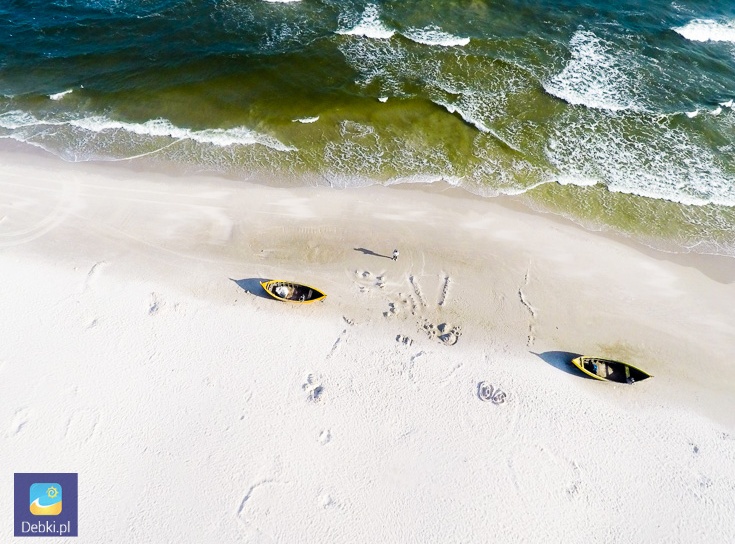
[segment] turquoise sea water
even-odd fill
[[[341,187],[407,181],[448,181],[483,195],[517,194],[533,206],[570,217],[592,228],[612,228],[660,248],[735,255],[735,4],[712,1],[628,1],[615,4],[577,0],[527,2],[474,0],[375,1],[299,0],[6,0],[0,4],[0,137],[39,146],[69,161],[128,159],[176,164],[184,168],[246,178],[255,173],[276,174],[295,184],[315,182]]]

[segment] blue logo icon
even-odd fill
[[[14,508],[15,513],[14,532],[15,537],[76,537],[78,533],[78,473],[14,473]]]
[[[33,515],[40,516],[55,516],[60,514],[62,510],[62,488],[60,484],[56,483],[35,483],[30,486],[30,511]]]

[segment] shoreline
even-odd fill
[[[308,178],[299,178],[299,184],[295,185],[291,182],[280,181],[276,175],[260,175],[243,178],[216,171],[195,171],[191,168],[169,162],[143,161],[136,159],[123,159],[112,161],[88,161],[77,163],[68,162],[47,151],[26,143],[5,140],[0,142],[0,156],[8,154],[48,160],[71,165],[86,165],[93,169],[98,168],[102,171],[107,168],[143,175],[152,174],[167,177],[180,176],[184,178],[206,177],[213,180],[220,179],[224,182],[260,185],[274,188],[293,189],[308,187],[341,191],[359,190],[368,187],[380,187],[443,195],[455,199],[488,202],[510,210],[542,217],[553,223],[577,228],[593,236],[599,236],[611,241],[624,244],[652,258],[662,260],[697,269],[720,283],[735,283],[735,256],[716,254],[667,250],[651,246],[633,236],[605,227],[593,231],[579,222],[554,212],[543,210],[525,195],[499,195],[490,197],[473,193],[465,188],[442,181],[393,183],[388,185],[372,184],[361,187],[337,188],[315,182],[311,184],[307,182]]]
[[[723,256],[663,253],[617,234],[590,231],[561,216],[534,211],[516,199],[503,197],[488,199],[447,184],[409,184],[341,189],[303,186],[284,187],[271,184],[269,180],[257,183],[208,175],[177,175],[106,163],[68,163],[35,150],[28,155],[3,152],[0,160],[23,176],[26,158],[33,157],[33,168],[47,176],[37,189],[55,194],[59,201],[43,204],[47,218],[31,215],[40,227],[22,227],[21,245],[37,240],[49,250],[48,257],[65,259],[55,243],[42,244],[67,222],[80,223],[72,228],[82,235],[77,245],[85,250],[98,250],[97,240],[86,241],[85,221],[98,239],[109,239],[125,251],[132,242],[145,258],[166,270],[171,264],[167,259],[229,265],[241,263],[247,267],[268,271],[269,277],[279,279],[280,269],[290,270],[293,277],[305,270],[339,291],[344,300],[350,300],[349,281],[342,281],[339,266],[353,266],[355,253],[363,252],[363,260],[373,257],[381,270],[387,268],[382,260],[395,248],[409,245],[425,264],[429,260],[438,276],[455,265],[474,282],[495,268],[497,256],[506,267],[498,288],[490,288],[491,296],[509,299],[519,296],[521,315],[516,315],[516,327],[535,311],[520,292],[531,275],[535,256],[569,267],[565,273],[536,271],[548,285],[543,295],[552,306],[553,318],[568,325],[578,319],[565,316],[564,301],[555,297],[553,282],[573,286],[573,278],[580,275],[570,254],[578,254],[586,262],[586,282],[607,267],[614,275],[599,274],[600,285],[592,287],[602,308],[613,302],[600,290],[616,284],[620,298],[657,300],[641,286],[649,282],[654,289],[657,273],[669,283],[694,281],[732,297],[734,291],[735,259]],[[649,324],[642,308],[634,314],[618,301],[617,336],[606,345],[625,344],[626,320]],[[129,232],[105,222],[119,214]],[[559,346],[572,351],[574,341],[568,333]],[[62,182],[60,192],[52,180],[58,173],[73,183]],[[590,346],[594,341],[587,332],[578,344]],[[274,238],[268,241],[245,231],[267,233]],[[624,359],[625,353],[589,353]],[[641,292],[637,295],[626,294],[630,282]],[[562,240],[559,257],[548,250]],[[414,285],[403,286],[409,297],[416,296]],[[13,245],[13,235],[5,232],[4,245]],[[136,206],[150,207],[153,213],[145,216]],[[517,278],[511,282],[507,276],[513,269]],[[603,253],[626,256],[621,261]],[[670,299],[680,288],[663,294]],[[702,282],[696,274],[704,274],[710,281]],[[407,277],[414,278],[416,271],[406,270]],[[103,206],[90,205],[86,200],[101,202]],[[454,230],[459,220],[467,225]],[[594,257],[590,258],[580,248],[586,248]],[[92,209],[89,217],[79,210]],[[735,378],[735,367],[726,369]],[[692,308],[698,305],[692,292]],[[246,217],[236,217],[247,209]],[[645,273],[655,272],[648,280]]]
[[[630,541],[667,540],[692,540],[703,534],[735,537],[732,517],[735,452],[735,369],[730,354],[735,338],[735,284],[727,283],[733,259],[659,258],[630,243],[500,201],[475,197],[452,187],[379,186],[342,190],[314,187],[276,187],[203,175],[179,176],[102,164],[67,163],[42,154],[0,152],[0,264],[8,286],[0,295],[6,340],[0,348],[0,413],[13,471],[71,471],[96,490],[122,487],[109,506],[120,514],[110,525],[90,492],[79,504],[87,543],[133,533],[130,541],[204,541],[215,532],[222,540],[367,541],[409,533],[428,541],[474,540],[497,530],[511,543],[568,537],[575,542]],[[624,359],[655,377],[630,386],[598,382],[575,373],[567,363],[573,353]],[[298,280],[326,291],[325,301],[301,306],[277,302],[259,291],[258,279]],[[162,481],[190,490],[173,512],[160,512],[171,491]],[[498,406],[477,397],[482,382],[508,395]],[[612,518],[589,519],[589,510],[612,512]]]

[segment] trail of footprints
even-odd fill
[[[306,400],[311,403],[317,403],[321,402],[323,396],[324,390],[321,377],[317,374],[309,374],[306,379],[304,384],[302,386],[302,390],[307,394]]]
[[[405,319],[409,317],[416,318],[417,324],[429,338],[448,346],[455,345],[463,333],[460,325],[444,322],[435,323],[432,318],[448,303],[452,281],[449,275],[442,274],[439,281],[437,298],[435,303],[430,303],[418,278],[412,274],[407,277],[408,289],[404,292],[399,291],[394,297],[389,298],[387,310],[383,312],[383,317],[388,318],[400,317]],[[382,290],[386,285],[384,272],[377,276],[368,271],[355,270],[354,274],[360,292],[369,292],[374,286]],[[406,345],[412,345],[414,340],[404,335],[399,334],[396,338],[397,342]],[[429,318],[424,314],[430,314]]]
[[[530,271],[530,263],[529,268],[524,278],[524,284],[519,288],[518,293],[520,302],[526,309],[530,315],[527,338],[527,346],[531,347],[535,340],[535,321],[537,317],[536,309],[528,302],[523,289],[529,285]]]
[[[364,293],[369,291],[374,287],[381,289],[385,288],[384,273],[376,275],[369,271],[363,271],[355,270],[354,273],[359,290]]]
[[[457,343],[461,335],[461,327],[458,325],[451,326],[447,323],[442,323],[436,326],[427,320],[426,319],[422,327],[430,338],[435,338],[445,345],[453,345]]]

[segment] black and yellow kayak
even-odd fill
[[[278,300],[289,302],[302,303],[309,303],[324,299],[327,295],[314,287],[294,282],[281,280],[269,280],[260,283],[263,288],[269,295]]]
[[[581,356],[572,359],[571,363],[588,376],[599,380],[630,384],[652,377],[650,374],[627,363],[598,357]]]

